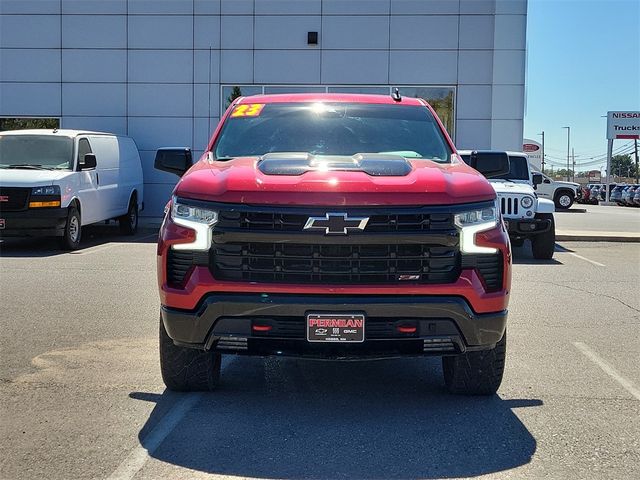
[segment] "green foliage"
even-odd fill
[[[434,99],[427,98],[425,99],[434,109],[451,136],[453,136],[453,111],[454,113],[453,104],[453,92],[449,92],[444,98]]]
[[[229,106],[235,99],[242,96],[242,92],[240,87],[235,85],[232,89],[231,93],[227,99],[225,108]]]
[[[636,175],[636,169],[635,158],[628,154],[623,155],[617,155],[612,157],[611,164],[611,174],[614,175],[626,177],[628,176],[633,177]]]
[[[52,129],[59,128],[59,119],[55,118],[0,118],[0,131],[26,129]]]

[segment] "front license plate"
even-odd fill
[[[4,229],[5,227],[5,219],[1,219],[0,217],[0,229]]]
[[[362,314],[349,314],[311,313],[307,315],[307,341],[313,342],[360,343],[364,341],[365,316]]]

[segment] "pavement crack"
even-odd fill
[[[584,289],[556,283],[552,282],[546,282],[552,285],[565,288],[572,290],[590,294],[592,295],[604,297],[609,298],[616,301],[632,310],[636,311],[636,312],[640,313],[640,309],[630,305],[616,297],[603,293],[599,293]]]

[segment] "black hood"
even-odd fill
[[[294,153],[270,153],[260,157],[257,167],[264,175],[287,175],[298,176],[310,171],[360,171],[372,176],[406,176],[411,172],[412,168],[410,164],[404,157],[397,155],[369,153],[361,153],[350,156],[315,155],[304,153],[292,152]]]

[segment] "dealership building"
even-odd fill
[[[140,150],[144,171],[146,216],[159,216],[177,177],[153,169],[154,150],[163,146],[187,146],[200,156],[225,107],[236,94],[303,92],[353,92],[388,94],[397,86],[403,96],[421,96],[434,106],[459,148],[522,149],[525,88],[526,0],[0,0],[0,119],[45,118],[64,128],[115,132],[133,137]]]

